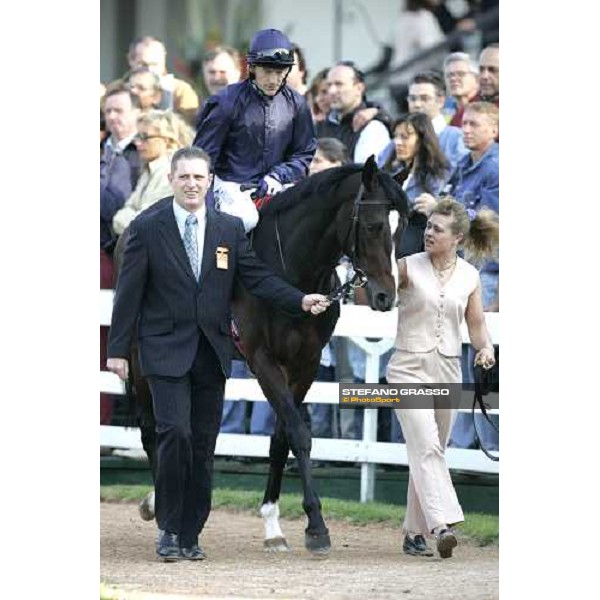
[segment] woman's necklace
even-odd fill
[[[435,275],[440,279],[443,279],[446,275],[446,273],[455,267],[457,262],[457,257],[455,257],[453,261],[450,263],[446,265],[441,268],[438,268],[432,263]]]

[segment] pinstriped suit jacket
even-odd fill
[[[241,220],[207,207],[207,218],[200,281],[195,280],[175,219],[171,196],[163,199],[142,213],[131,223],[116,288],[108,347],[108,357],[128,357],[133,334],[137,327],[140,364],[142,375],[183,376],[192,366],[197,350],[200,330],[204,333],[218,357],[224,374],[229,377],[233,347],[230,332],[231,301],[236,277],[252,293],[272,302],[287,313],[302,315],[301,301],[304,294],[278,277],[260,261],[249,247]],[[226,270],[217,268],[216,251],[218,247],[228,248],[228,266]]]

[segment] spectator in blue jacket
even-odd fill
[[[112,252],[117,239],[111,225],[114,214],[120,209],[135,187],[140,173],[140,158],[133,140],[137,130],[136,122],[139,112],[137,101],[125,88],[116,88],[106,93],[102,114],[107,134],[101,141],[100,168],[100,289],[113,289],[113,271]],[[110,424],[113,411],[114,399],[110,394],[100,393],[101,424]],[[106,350],[108,335],[108,327],[100,327],[100,370],[106,370]]]
[[[477,211],[485,206],[499,213],[499,146],[496,140],[499,133],[499,108],[493,104],[486,102],[475,102],[466,106],[463,121],[464,141],[471,153],[461,160],[450,179],[447,191],[464,205],[468,210]],[[497,261],[486,261],[480,270],[484,311],[498,311],[498,279],[499,267]]]
[[[499,146],[496,141],[499,131],[499,110],[496,105],[486,102],[474,102],[465,106],[463,121],[464,141],[471,153],[461,161],[451,177],[447,191],[463,204],[473,214],[482,208],[488,207],[499,213]],[[484,312],[495,312],[499,311],[499,265],[497,261],[486,261],[480,268],[480,275]],[[465,414],[459,414],[455,423],[449,445],[460,448],[475,447],[475,441],[472,418]],[[482,440],[486,447],[491,450],[499,450],[499,441],[497,433],[487,424],[481,415],[475,415]],[[473,351],[469,349],[463,356],[463,377],[465,382],[473,382]],[[498,422],[498,416],[493,416],[491,420]]]
[[[258,220],[258,213],[250,195],[250,190],[241,191],[240,184],[255,186],[254,197],[259,199],[280,192],[286,184],[294,183],[306,177],[316,146],[315,133],[310,110],[304,98],[286,84],[286,78],[294,62],[291,42],[283,33],[274,29],[266,29],[256,33],[251,42],[247,58],[249,69],[249,79],[228,86],[205,102],[198,118],[198,126],[194,144],[208,153],[214,166],[214,196],[220,210],[241,218],[247,232],[254,228]]]
[[[442,111],[445,103],[445,85],[442,77],[435,72],[431,71],[417,74],[410,85],[407,100],[410,113],[422,112],[430,118],[435,132],[438,137],[440,147],[450,164],[451,169],[455,168],[459,160],[469,153],[464,143],[462,129],[447,124]]]
[[[475,102],[466,106],[463,121],[463,129],[465,145],[471,152],[460,161],[449,182],[449,193],[464,204],[467,209],[478,210],[484,206],[499,213],[499,146],[496,140],[499,130],[499,108],[493,104],[486,102]]]
[[[446,99],[445,85],[441,75],[433,71],[428,71],[416,74],[410,84],[407,98],[409,113],[425,113],[430,119],[434,130],[437,136],[441,150],[450,164],[451,172],[455,168],[459,160],[468,154],[468,150],[464,144],[462,128],[447,125],[443,112]],[[392,156],[394,151],[394,145],[393,140],[382,154],[378,161],[381,165]]]
[[[137,131],[137,119],[139,115],[139,105],[136,99],[127,89],[112,89],[107,93],[104,103],[104,118],[109,135],[101,146],[100,171],[100,248],[111,253],[116,239],[111,226],[114,215],[124,204],[135,188],[140,174],[141,163],[136,146],[133,141]]]

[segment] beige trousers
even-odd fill
[[[437,526],[464,522],[464,516],[453,486],[445,459],[445,450],[456,415],[456,410],[436,408],[431,397],[426,408],[394,410],[405,436],[409,466],[409,481],[407,499],[407,510],[403,528],[405,533],[428,535]],[[450,358],[439,354],[436,350],[426,353],[413,353],[397,350],[389,361],[387,372],[388,383],[457,383],[462,381],[460,358]]]

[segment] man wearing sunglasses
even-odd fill
[[[228,86],[207,100],[200,111],[194,146],[201,148],[208,153],[214,166],[214,202],[220,210],[240,218],[247,233],[258,223],[258,212],[253,201],[277,194],[288,184],[292,184],[307,176],[309,166],[316,149],[316,138],[310,110],[304,98],[286,84],[286,79],[294,63],[292,44],[282,32],[274,29],[258,31],[252,39],[247,57],[249,76],[246,80]]]

